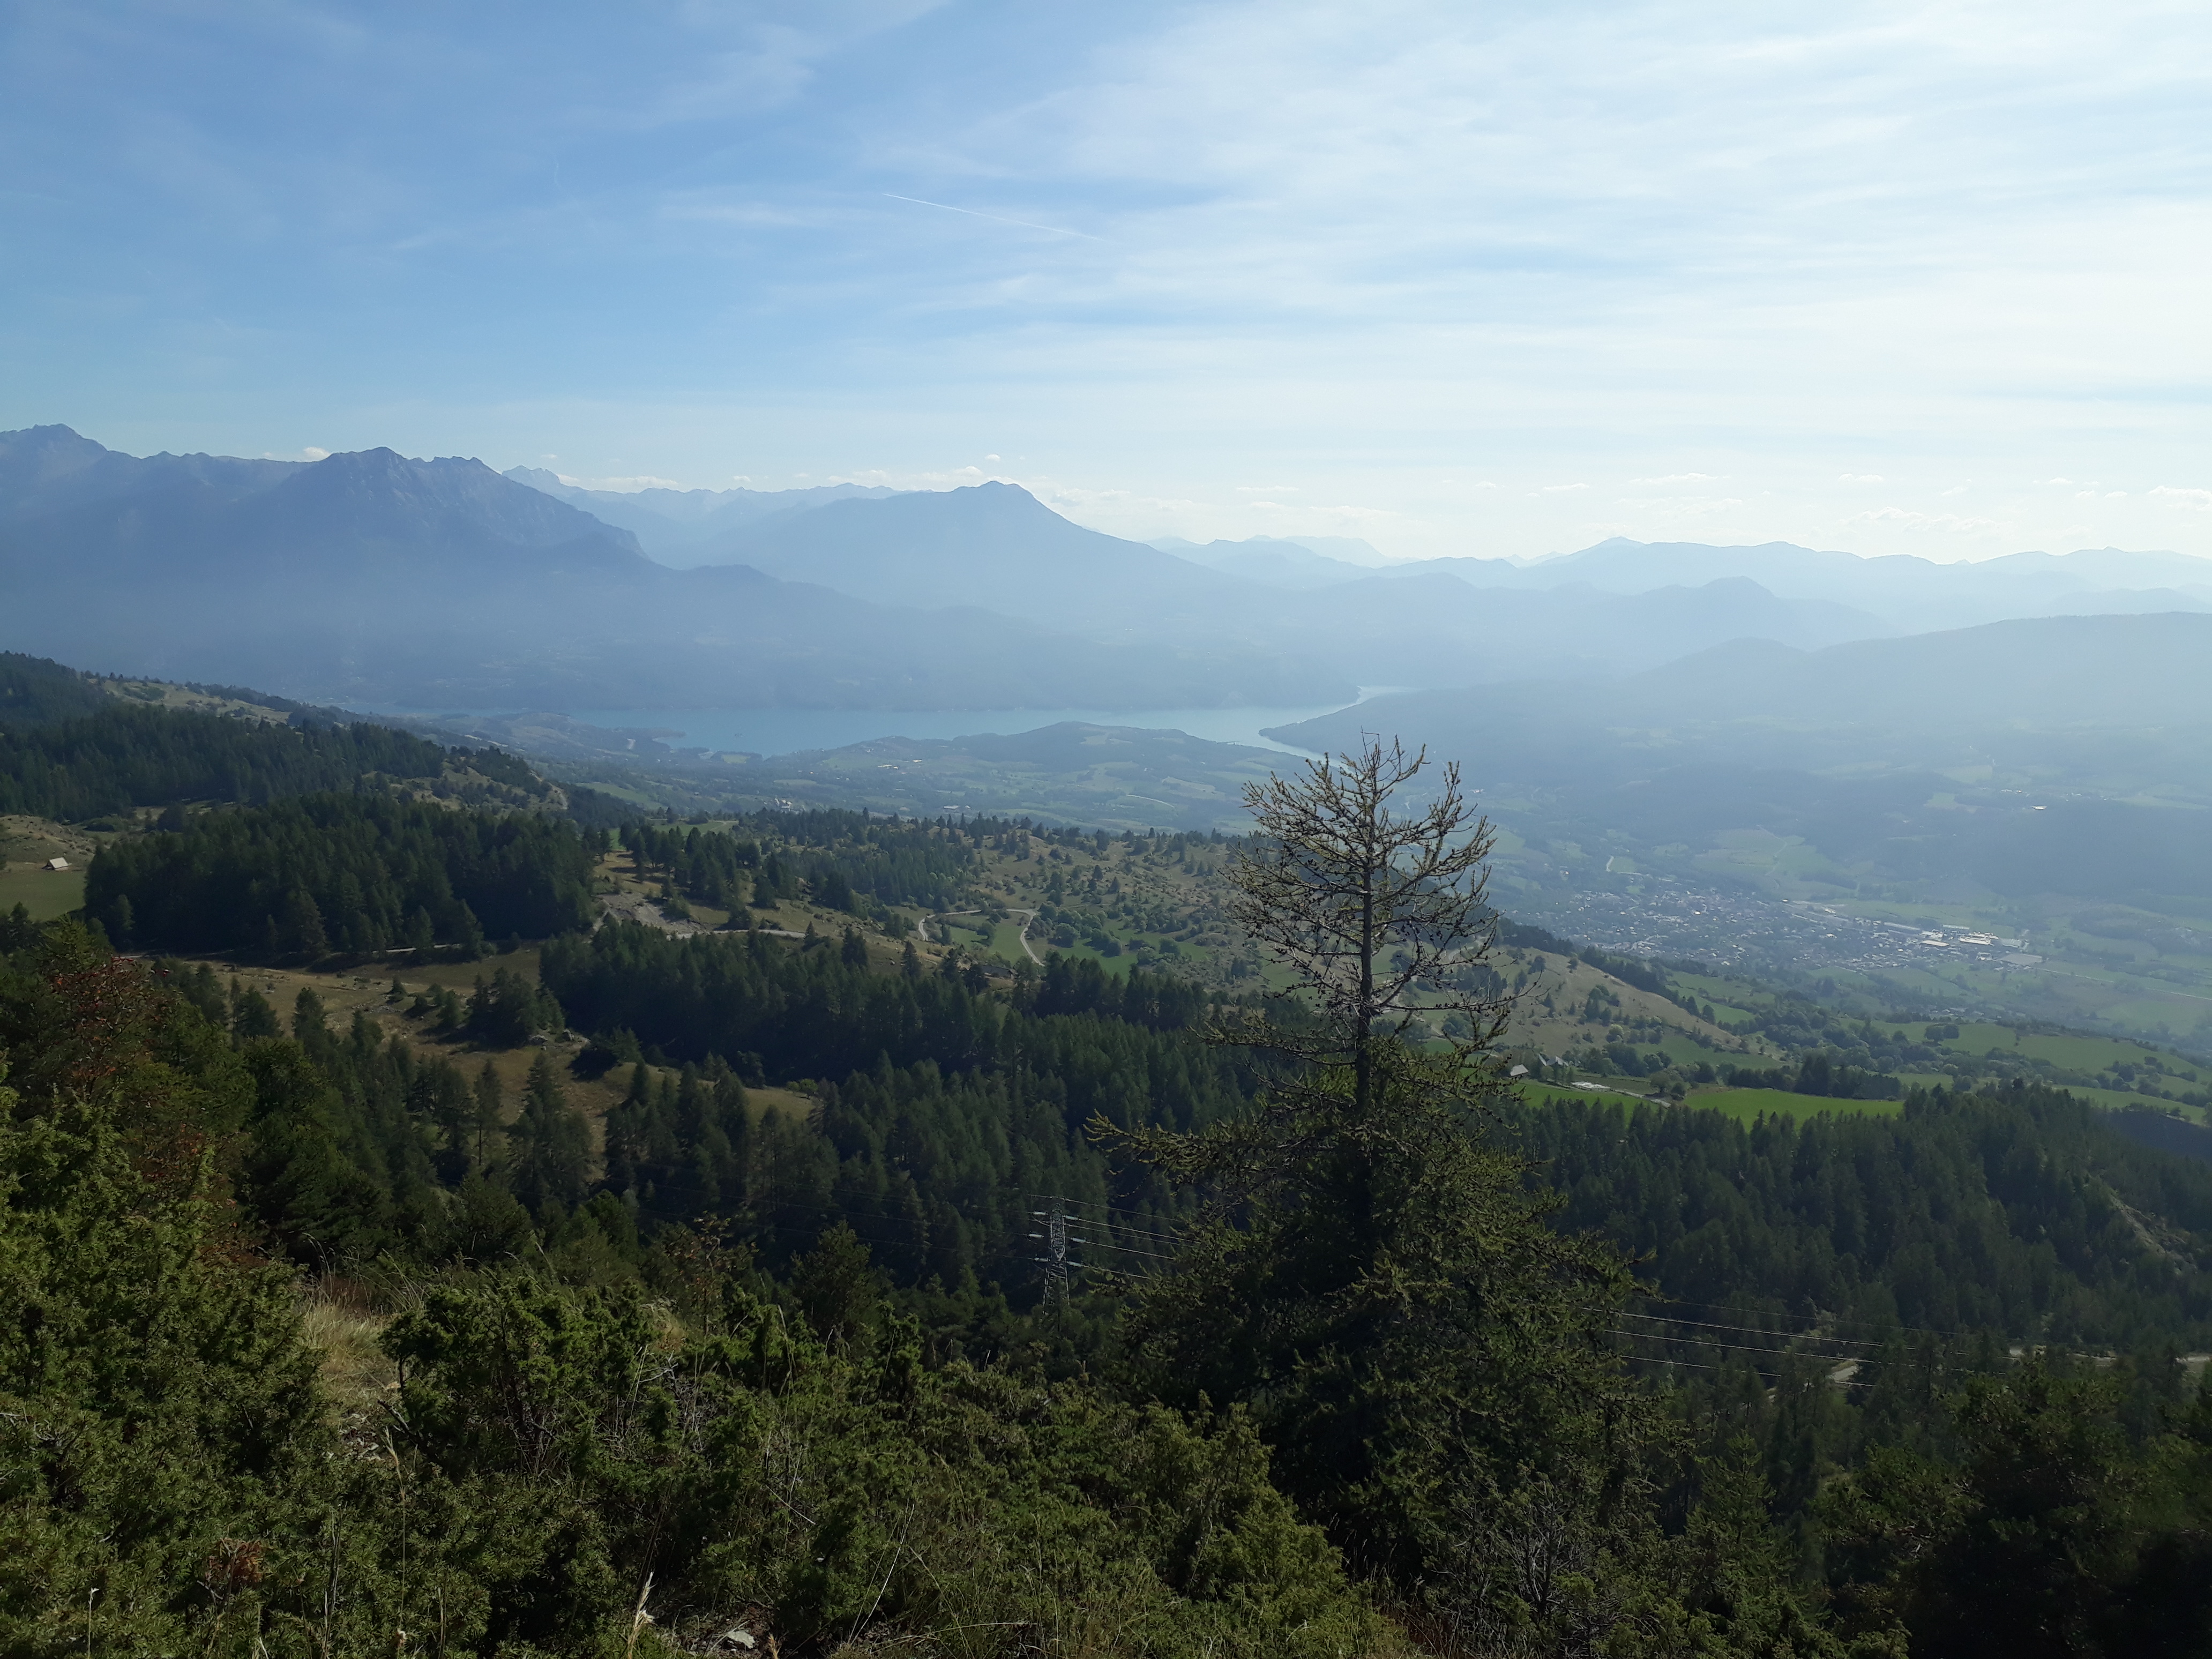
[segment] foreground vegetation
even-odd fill
[[[308,896],[325,936],[243,942],[270,970],[114,956],[102,921],[0,920],[0,1650],[12,1654],[696,1653],[2184,1654],[2212,1643],[2212,1416],[2189,1358],[2212,1346],[2212,1167],[2141,1149],[2046,1082],[1913,1084],[1881,1115],[1754,1121],[1639,1101],[1523,1102],[1508,1082],[1510,994],[1575,963],[1582,1028],[1641,1036],[1835,1090],[1855,1062],[1833,1034],[1799,1045],[1665,974],[1518,929],[1488,962],[1468,954],[1481,837],[1444,793],[1410,821],[1391,811],[1405,763],[1377,751],[1260,799],[1271,833],[1234,863],[1218,842],[793,815],[730,836],[635,823],[620,853],[540,811],[410,803],[379,778],[347,794],[204,809],[103,849],[92,887],[154,950],[207,951],[226,891]],[[1062,915],[1146,921],[1218,971],[1185,978],[1163,950],[1064,949],[1041,968],[943,928],[1013,869]],[[482,925],[380,947],[360,930],[438,883],[473,915],[478,890],[558,901],[544,947],[485,959]],[[382,948],[401,975],[384,994],[331,969]],[[596,902],[645,918],[588,924]]]

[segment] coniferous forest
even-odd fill
[[[2212,1347],[2212,1166],[2138,1146],[2065,1091],[2032,1083],[1911,1091],[1893,1115],[1729,1118],[1675,1106],[1523,1100],[1498,1060],[1504,981],[1469,969],[1486,841],[1452,789],[1401,810],[1413,762],[1381,747],[1270,786],[1230,873],[1235,918],[1279,969],[1272,997],[1063,956],[1011,976],[902,935],[891,906],[951,907],[983,831],[818,814],[726,834],[635,820],[620,840],[668,894],[732,913],[716,930],[599,917],[595,881],[612,838],[554,811],[416,799],[370,728],[302,788],[274,761],[158,776],[131,759],[136,727],[295,743],[320,736],[134,710],[108,747],[72,736],[108,713],[61,706],[8,729],[41,738],[40,799],[191,809],[104,843],[76,917],[0,920],[0,1650],[13,1655],[656,1654],[2188,1655],[2212,1650],[2212,1405],[2189,1358]],[[311,983],[276,1006],[254,965],[327,963],[394,981],[384,1018],[336,1018]],[[850,925],[805,938],[742,919],[790,890]],[[470,995],[424,975],[434,962],[475,974]]]
[[[351,789],[365,774],[404,780],[434,777],[445,767],[447,750],[402,732],[377,725],[248,721],[159,709],[91,690],[79,677],[42,660],[0,653],[0,811],[71,820],[203,799],[263,803],[318,791]]]

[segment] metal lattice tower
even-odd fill
[[[1057,1196],[1038,1194],[1032,1200],[1042,1207],[1032,1208],[1031,1216],[1041,1230],[1029,1234],[1030,1238],[1042,1244],[1042,1252],[1034,1259],[1044,1268],[1047,1301],[1057,1309],[1064,1309],[1067,1299],[1070,1272],[1085,1265],[1072,1254],[1087,1241],[1073,1229],[1076,1220],[1071,1202]]]

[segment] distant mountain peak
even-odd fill
[[[11,471],[22,467],[49,478],[86,469],[112,453],[94,441],[86,438],[65,424],[49,424],[0,434],[0,465]]]
[[[588,513],[528,485],[503,477],[475,458],[411,459],[386,447],[335,453],[301,469],[264,498],[270,519],[340,528],[349,538],[410,543],[428,546],[475,544],[486,538],[519,547],[540,549],[596,540],[635,556],[639,550],[632,533],[605,524]]]

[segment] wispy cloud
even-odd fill
[[[1104,240],[1089,234],[1072,229],[892,192],[884,192],[886,198],[1015,227],[1091,240]]]
[[[1730,535],[1814,541],[1844,523],[1863,550],[1984,541],[2212,539],[2191,496],[2047,481],[2054,464],[2131,480],[2196,469],[2212,343],[2198,317],[2212,227],[2200,125],[2212,88],[2212,13],[2154,0],[2079,8],[1849,1],[1814,12],[1629,0],[1606,11],[1389,0],[1376,9],[1249,0],[1007,13],[913,0],[543,11],[526,29],[467,7],[392,15],[359,1],[234,10],[126,1],[118,8],[28,7],[15,21],[0,132],[17,169],[1,297],[26,340],[0,396],[18,425],[58,417],[142,447],[293,450],[301,441],[565,459],[586,476],[956,477],[945,462],[1005,441],[1086,511],[1243,532],[1252,501],[1377,503],[1407,550],[1535,554],[1589,532],[1599,494],[1545,479],[1628,479],[1632,535],[1691,512],[1726,513]],[[1979,520],[1945,514],[1936,481],[1972,477]]]
[[[1741,497],[1675,497],[1622,498],[1617,504],[1647,514],[1656,523],[1731,512],[1745,507]]]
[[[1997,520],[1948,514],[1929,514],[1892,507],[1868,511],[1839,521],[1843,525],[1889,526],[1916,531],[1931,531],[1969,534],[1984,532],[2002,528]]]

